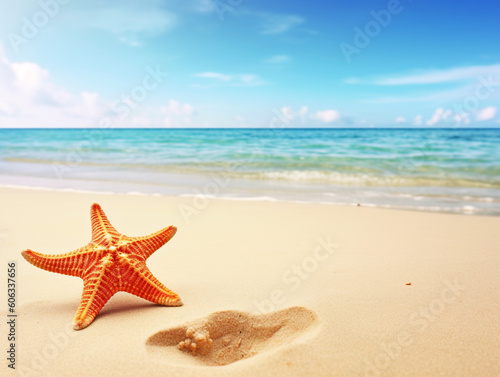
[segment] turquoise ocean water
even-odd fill
[[[104,129],[0,129],[0,185],[38,187],[69,190],[97,191],[227,198],[281,200],[369,206],[488,215],[500,215],[500,129]]]

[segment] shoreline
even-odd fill
[[[136,191],[122,191],[124,192],[77,189],[71,188],[60,188],[35,186],[0,184],[0,189],[9,189],[51,191],[58,192],[82,194],[125,195],[138,196],[184,198],[201,199],[209,201],[215,200],[253,202],[278,202],[296,204],[312,204],[345,207],[353,207],[376,208],[390,210],[430,213],[436,213],[460,215],[499,218],[500,214],[481,213],[477,213],[467,207],[463,207],[462,210],[445,210],[441,209],[437,210],[435,207],[423,206],[418,207],[402,206],[380,205],[368,203],[359,203],[355,202],[349,203],[299,200],[290,200],[267,196],[247,196],[249,197],[235,196],[212,195],[201,192],[190,194],[164,194],[156,192],[151,193]]]

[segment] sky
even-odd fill
[[[500,3],[483,0],[443,2],[432,0],[287,1],[241,0],[29,0],[14,2],[1,1],[0,24],[0,127],[383,127],[500,127]]]

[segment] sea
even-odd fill
[[[377,207],[463,214],[500,216],[500,129],[457,128],[451,129],[286,129],[280,128],[246,129],[107,129],[0,129],[0,186],[41,188],[54,190],[184,196],[203,199],[256,200],[320,203],[336,205]]]

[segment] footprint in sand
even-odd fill
[[[193,321],[180,326],[159,332],[151,336],[146,343],[148,347],[175,347],[194,356],[206,365],[225,365],[266,352],[287,346],[309,334],[319,323],[317,315],[311,310],[301,307],[293,307],[259,316],[237,311],[225,311],[213,313],[204,318]]]

